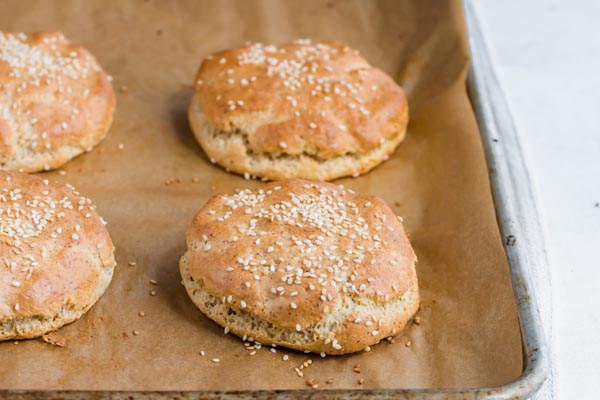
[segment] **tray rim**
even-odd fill
[[[508,262],[514,294],[517,302],[523,355],[523,373],[516,380],[500,386],[486,388],[448,389],[356,389],[225,391],[148,391],[14,390],[0,389],[0,398],[31,399],[129,398],[144,399],[255,399],[279,398],[284,399],[341,399],[350,396],[354,398],[450,400],[467,399],[527,399],[540,389],[547,377],[549,366],[548,350],[529,268],[534,263],[548,263],[535,197],[530,185],[531,179],[523,156],[522,147],[504,94],[493,67],[475,8],[471,0],[462,0],[471,55],[467,86],[469,97],[476,115],[487,164],[496,215]],[[528,247],[534,244],[542,250],[529,255]],[[518,241],[508,241],[508,237],[519,237]]]

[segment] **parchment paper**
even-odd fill
[[[482,387],[507,383],[521,375],[522,361],[517,312],[492,204],[485,162],[474,116],[466,94],[465,81],[469,59],[461,7],[458,1],[128,1],[14,1],[1,2],[0,29],[10,31],[60,30],[92,51],[113,78],[118,95],[116,118],[106,140],[94,150],[65,165],[65,176],[54,171],[43,176],[73,184],[100,207],[117,248],[118,265],[111,287],[87,316],[57,332],[67,340],[66,347],[57,347],[36,340],[0,343],[0,389],[106,389],[137,390],[276,389],[307,388],[305,381],[314,377],[321,388],[427,388]],[[373,64],[384,69],[406,88],[409,99],[411,119],[407,138],[389,160],[365,176],[337,181],[355,190],[382,196],[404,220],[419,259],[418,268],[422,297],[419,325],[412,325],[393,343],[383,342],[366,352],[350,356],[325,358],[279,349],[275,354],[264,348],[251,357],[238,338],[227,334],[195,309],[180,283],[178,260],[185,248],[185,230],[197,210],[212,194],[230,192],[235,188],[260,187],[261,183],[232,175],[209,163],[191,134],[186,117],[194,74],[202,58],[217,50],[238,46],[249,40],[280,43],[299,37],[340,40],[358,49]],[[311,357],[313,364],[304,370],[304,378],[298,378],[292,369]],[[355,365],[361,364],[361,374],[352,371]],[[168,178],[182,181],[165,185]]]

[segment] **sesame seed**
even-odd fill
[[[214,358],[210,360],[212,361],[211,362],[215,363],[219,363],[221,360],[218,358]]]

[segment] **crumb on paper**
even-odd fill
[[[136,261],[129,261],[128,264],[130,266],[135,266],[137,265]]]
[[[318,384],[316,380],[313,378],[311,378],[306,381],[306,385],[312,388],[312,389],[316,389],[318,388]]]
[[[63,337],[54,332],[49,332],[51,333],[44,334],[42,337],[43,341],[54,346],[65,347],[66,343],[66,339]]]
[[[304,369],[309,367],[313,362],[312,358],[307,360],[302,363],[302,364],[297,367],[294,368],[294,370],[299,377],[303,377],[304,375],[305,374],[301,371]]]

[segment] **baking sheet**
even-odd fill
[[[0,389],[147,390],[235,390],[307,388],[306,379],[315,378],[321,388],[455,388],[495,386],[515,380],[523,370],[517,310],[492,204],[486,168],[476,123],[465,89],[468,53],[460,2],[265,1],[207,2],[115,1],[3,1],[0,28],[9,31],[60,30],[92,51],[113,77],[118,99],[115,121],[107,139],[93,151],[67,164],[64,176],[54,171],[43,176],[72,183],[94,201],[106,220],[116,246],[119,265],[107,293],[83,319],[58,331],[68,341],[64,349],[37,341],[0,343]],[[210,164],[193,138],[185,118],[195,71],[204,55],[248,41],[283,42],[299,37],[340,40],[360,50],[371,63],[382,68],[406,88],[412,117],[407,138],[390,160],[363,177],[336,181],[355,190],[382,196],[403,219],[419,259],[418,270],[422,297],[421,324],[409,327],[394,343],[382,343],[359,355],[326,358],[280,349],[275,354],[263,348],[251,357],[237,338],[227,334],[197,311],[181,286],[177,263],[185,248],[185,230],[196,211],[211,195],[239,188],[260,187],[261,183],[229,174]],[[310,357],[314,363],[304,370],[304,378],[299,378],[292,370]],[[352,371],[355,365],[361,364],[361,374]],[[220,364],[209,361],[218,356]]]

